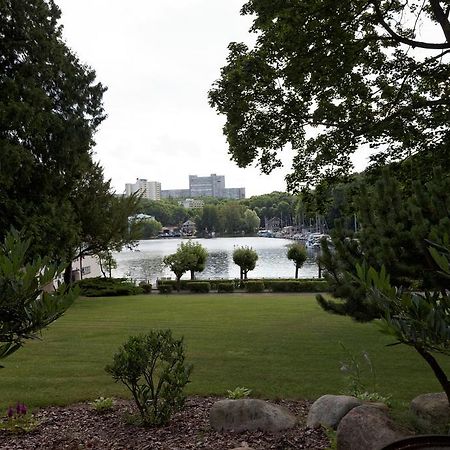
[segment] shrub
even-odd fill
[[[264,291],[264,282],[262,281],[247,281],[245,284],[246,291],[251,293],[262,292]]]
[[[144,290],[123,278],[108,278],[98,277],[96,278],[89,278],[81,280],[76,283],[80,289],[80,294],[87,297],[121,296],[134,295],[142,294]]]
[[[209,293],[210,291],[210,283],[208,282],[191,282],[187,284],[188,289],[192,292],[195,293]]]
[[[250,395],[252,391],[250,389],[243,387],[237,387],[233,390],[227,390],[227,398],[230,399],[237,399],[246,398]]]
[[[152,285],[149,283],[144,282],[140,282],[139,285],[139,286],[143,291],[146,294],[150,294],[152,291]]]
[[[168,294],[172,292],[173,288],[173,286],[171,285],[161,284],[163,285],[159,285],[158,288],[160,294]]]
[[[220,283],[217,285],[217,289],[219,293],[227,293],[234,292],[234,283],[227,282],[229,283]]]
[[[131,392],[138,408],[142,424],[146,426],[152,425],[157,426],[166,424],[170,419],[172,414],[182,409],[186,398],[183,392],[184,386],[188,383],[192,367],[185,364],[183,339],[175,340],[170,330],[155,330],[145,335],[131,336],[114,356],[113,364],[106,367],[106,371],[111,374],[116,382],[121,381]]]
[[[114,399],[110,398],[99,397],[91,403],[91,404],[95,411],[99,413],[103,413],[112,409],[114,405]]]
[[[328,282],[321,280],[315,281],[270,281],[270,289],[274,292],[325,292],[329,290]]]
[[[0,420],[0,431],[8,431],[14,433],[25,433],[33,431],[40,423],[33,417],[35,416],[28,414],[28,409],[25,405],[21,403],[17,403],[16,407],[9,406],[7,410],[6,417]]]

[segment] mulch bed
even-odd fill
[[[98,450],[184,450],[193,449],[226,450],[241,446],[243,443],[256,450],[326,449],[330,444],[323,431],[307,429],[305,425],[307,413],[312,403],[305,401],[279,401],[273,402],[283,405],[299,417],[299,424],[292,429],[279,433],[248,432],[238,433],[225,432],[219,433],[210,428],[208,419],[211,406],[218,398],[191,397],[187,400],[185,409],[174,416],[168,425],[161,428],[143,428],[127,424],[123,417],[127,414],[136,412],[131,401],[117,400],[112,410],[101,414],[97,413],[90,404],[86,403],[63,407],[50,407],[41,409],[34,414],[40,424],[35,431],[24,434],[0,433],[0,449],[28,450],[33,449],[60,450],[66,449],[73,450],[93,449]]]

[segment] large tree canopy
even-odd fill
[[[25,235],[33,238],[32,249],[34,254],[50,255],[56,258],[67,257],[67,250],[80,244],[82,223],[74,200],[94,172],[98,172],[92,160],[93,135],[104,117],[102,98],[105,88],[95,80],[95,72],[81,63],[64,42],[61,35],[62,29],[57,23],[61,13],[52,0],[0,0],[0,237],[5,235],[11,226],[24,230]]]
[[[255,16],[251,31],[257,34],[256,44],[250,49],[242,43],[230,43],[227,64],[209,94],[210,103],[219,113],[227,115],[224,130],[232,159],[242,168],[257,161],[265,174],[280,165],[278,152],[289,144],[296,152],[292,173],[287,179],[289,187],[295,189],[299,184],[312,182],[323,176],[332,177],[346,174],[352,169],[351,156],[360,147],[373,149],[372,162],[383,164],[417,154],[432,155],[431,162],[448,165],[450,134],[450,43],[449,0],[258,0],[250,0],[243,7],[241,13]]]

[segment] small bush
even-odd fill
[[[139,287],[142,289],[145,294],[150,294],[152,291],[152,284],[143,281],[139,283]]]
[[[230,399],[237,399],[246,398],[250,395],[252,391],[250,389],[243,387],[237,387],[233,390],[227,390],[227,398]]]
[[[168,285],[162,284],[164,285],[159,285],[158,288],[160,294],[169,294],[173,291],[173,287],[172,285]]]
[[[191,282],[187,284],[187,286],[190,291],[190,292],[197,293],[209,293],[210,291],[210,283],[208,282]]]
[[[109,278],[98,277],[94,278],[89,278],[81,280],[76,283],[80,289],[80,294],[87,297],[121,296],[136,295],[143,293],[143,289],[137,286],[123,278]]]
[[[234,283],[227,282],[229,283],[220,283],[217,285],[217,289],[219,293],[230,293],[234,292]]]
[[[170,330],[157,330],[145,335],[131,336],[115,355],[113,364],[106,367],[106,371],[111,374],[116,382],[121,381],[131,392],[138,408],[142,424],[146,426],[160,426],[166,424],[174,413],[182,409],[186,397],[183,391],[184,386],[188,383],[192,367],[185,364],[183,339],[175,340]]]
[[[99,413],[103,413],[112,409],[114,405],[114,399],[110,398],[99,397],[91,403],[91,404],[95,411]]]
[[[263,292],[264,290],[264,282],[262,281],[248,281],[246,282],[245,283],[245,287],[247,292],[252,293]]]

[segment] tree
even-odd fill
[[[143,239],[147,239],[155,237],[161,232],[162,228],[162,224],[156,220],[154,219],[144,220],[140,225],[141,229],[141,238]]]
[[[101,272],[102,272],[104,278],[108,278],[106,277],[112,278],[112,270],[117,268],[117,262],[110,251],[106,251],[104,252],[100,252],[100,253],[96,255],[98,259]]]
[[[356,277],[356,265],[372,267],[379,272],[383,266],[390,275],[392,284],[406,288],[421,289],[431,288],[438,289],[445,285],[446,280],[435,271],[435,265],[429,253],[427,240],[433,241],[447,232],[450,226],[450,177],[436,169],[433,180],[424,185],[418,183],[414,183],[414,195],[403,197],[401,186],[397,180],[387,172],[373,187],[361,184],[356,200],[360,229],[357,233],[342,226],[342,220],[332,232],[333,250],[326,241],[322,243],[321,263],[325,270],[325,278],[329,282],[334,300],[330,300],[318,295],[318,301],[325,310],[339,314],[348,315],[360,321],[367,321],[379,317],[380,311],[373,307],[373,303],[367,301],[367,289]]]
[[[256,261],[258,260],[258,256],[255,250],[249,247],[239,247],[234,250],[233,255],[233,262],[240,267],[240,279],[247,279],[248,272],[254,269],[256,265]]]
[[[200,244],[189,241],[186,243],[181,243],[176,252],[168,256],[163,259],[164,264],[169,267],[176,276],[178,288],[179,286],[179,282],[184,273],[190,270],[192,281],[194,278],[194,272],[202,271],[204,270],[207,257],[207,252]]]
[[[0,238],[4,237],[11,226],[23,230],[25,236],[32,238],[29,256],[49,255],[55,260],[66,260],[67,250],[79,247],[81,226],[74,202],[77,190],[93,167],[92,159],[93,135],[105,116],[102,104],[102,98],[105,88],[95,81],[95,72],[81,63],[75,55],[66,45],[61,35],[62,27],[58,25],[60,11],[52,0],[12,0],[0,3],[0,136]]]
[[[248,209],[246,209],[243,216],[243,220],[245,225],[245,229],[246,233],[251,234],[255,233],[258,229],[260,225],[260,219],[255,211]]]
[[[30,241],[22,239],[17,231],[13,230],[7,234],[3,242],[0,246],[0,359],[6,358],[23,346],[26,340],[38,338],[41,330],[45,328],[62,315],[73,302],[77,295],[75,290],[67,290],[62,286],[54,292],[48,292],[49,288],[63,269],[49,263],[47,258],[38,258],[30,263],[27,253],[30,247]]]
[[[183,255],[178,251],[163,258],[163,262],[166,266],[170,268],[171,271],[175,274],[177,283],[177,289],[180,290],[180,280],[184,273],[185,273],[189,270],[188,263],[189,263]]]
[[[446,288],[441,291],[418,293],[407,291],[391,285],[390,278],[383,267],[379,272],[366,266],[357,266],[357,278],[365,286],[368,293],[367,300],[381,311],[383,322],[382,330],[387,334],[396,339],[397,343],[407,345],[415,349],[430,367],[443,389],[450,405],[450,382],[438,360],[433,356],[433,352],[450,356],[450,297],[448,288],[450,287],[450,267],[449,263],[450,249],[447,234],[444,240],[445,245],[436,245],[428,250],[447,281]]]
[[[295,278],[298,279],[298,271],[303,265],[307,258],[307,252],[305,247],[301,244],[297,243],[293,243],[288,246],[287,257],[294,262],[296,271],[295,272]]]
[[[242,7],[241,14],[254,17],[251,29],[256,35],[256,43],[252,49],[241,43],[231,42],[226,65],[209,93],[210,105],[227,118],[223,129],[232,159],[242,168],[256,160],[265,174],[282,165],[278,153],[285,147],[291,147],[296,153],[293,164],[293,172],[287,179],[289,189],[294,189],[305,183],[314,185],[320,178],[345,176],[352,168],[351,156],[359,149],[372,149],[371,163],[381,164],[418,155],[426,164],[415,166],[416,173],[437,165],[449,167],[450,107],[450,26],[447,0],[407,0],[403,2],[384,0],[361,1],[357,0],[293,0],[288,2],[268,0],[250,0]]]
[[[188,269],[191,273],[191,280],[195,279],[194,272],[202,272],[205,268],[205,266],[208,254],[205,248],[201,244],[192,242],[190,239],[187,243],[181,243],[181,244],[178,250],[186,260]]]
[[[197,219],[196,224],[198,230],[201,230],[201,232],[213,232],[217,231],[220,227],[219,218],[218,207],[215,205],[205,205],[203,208],[201,213]]]

